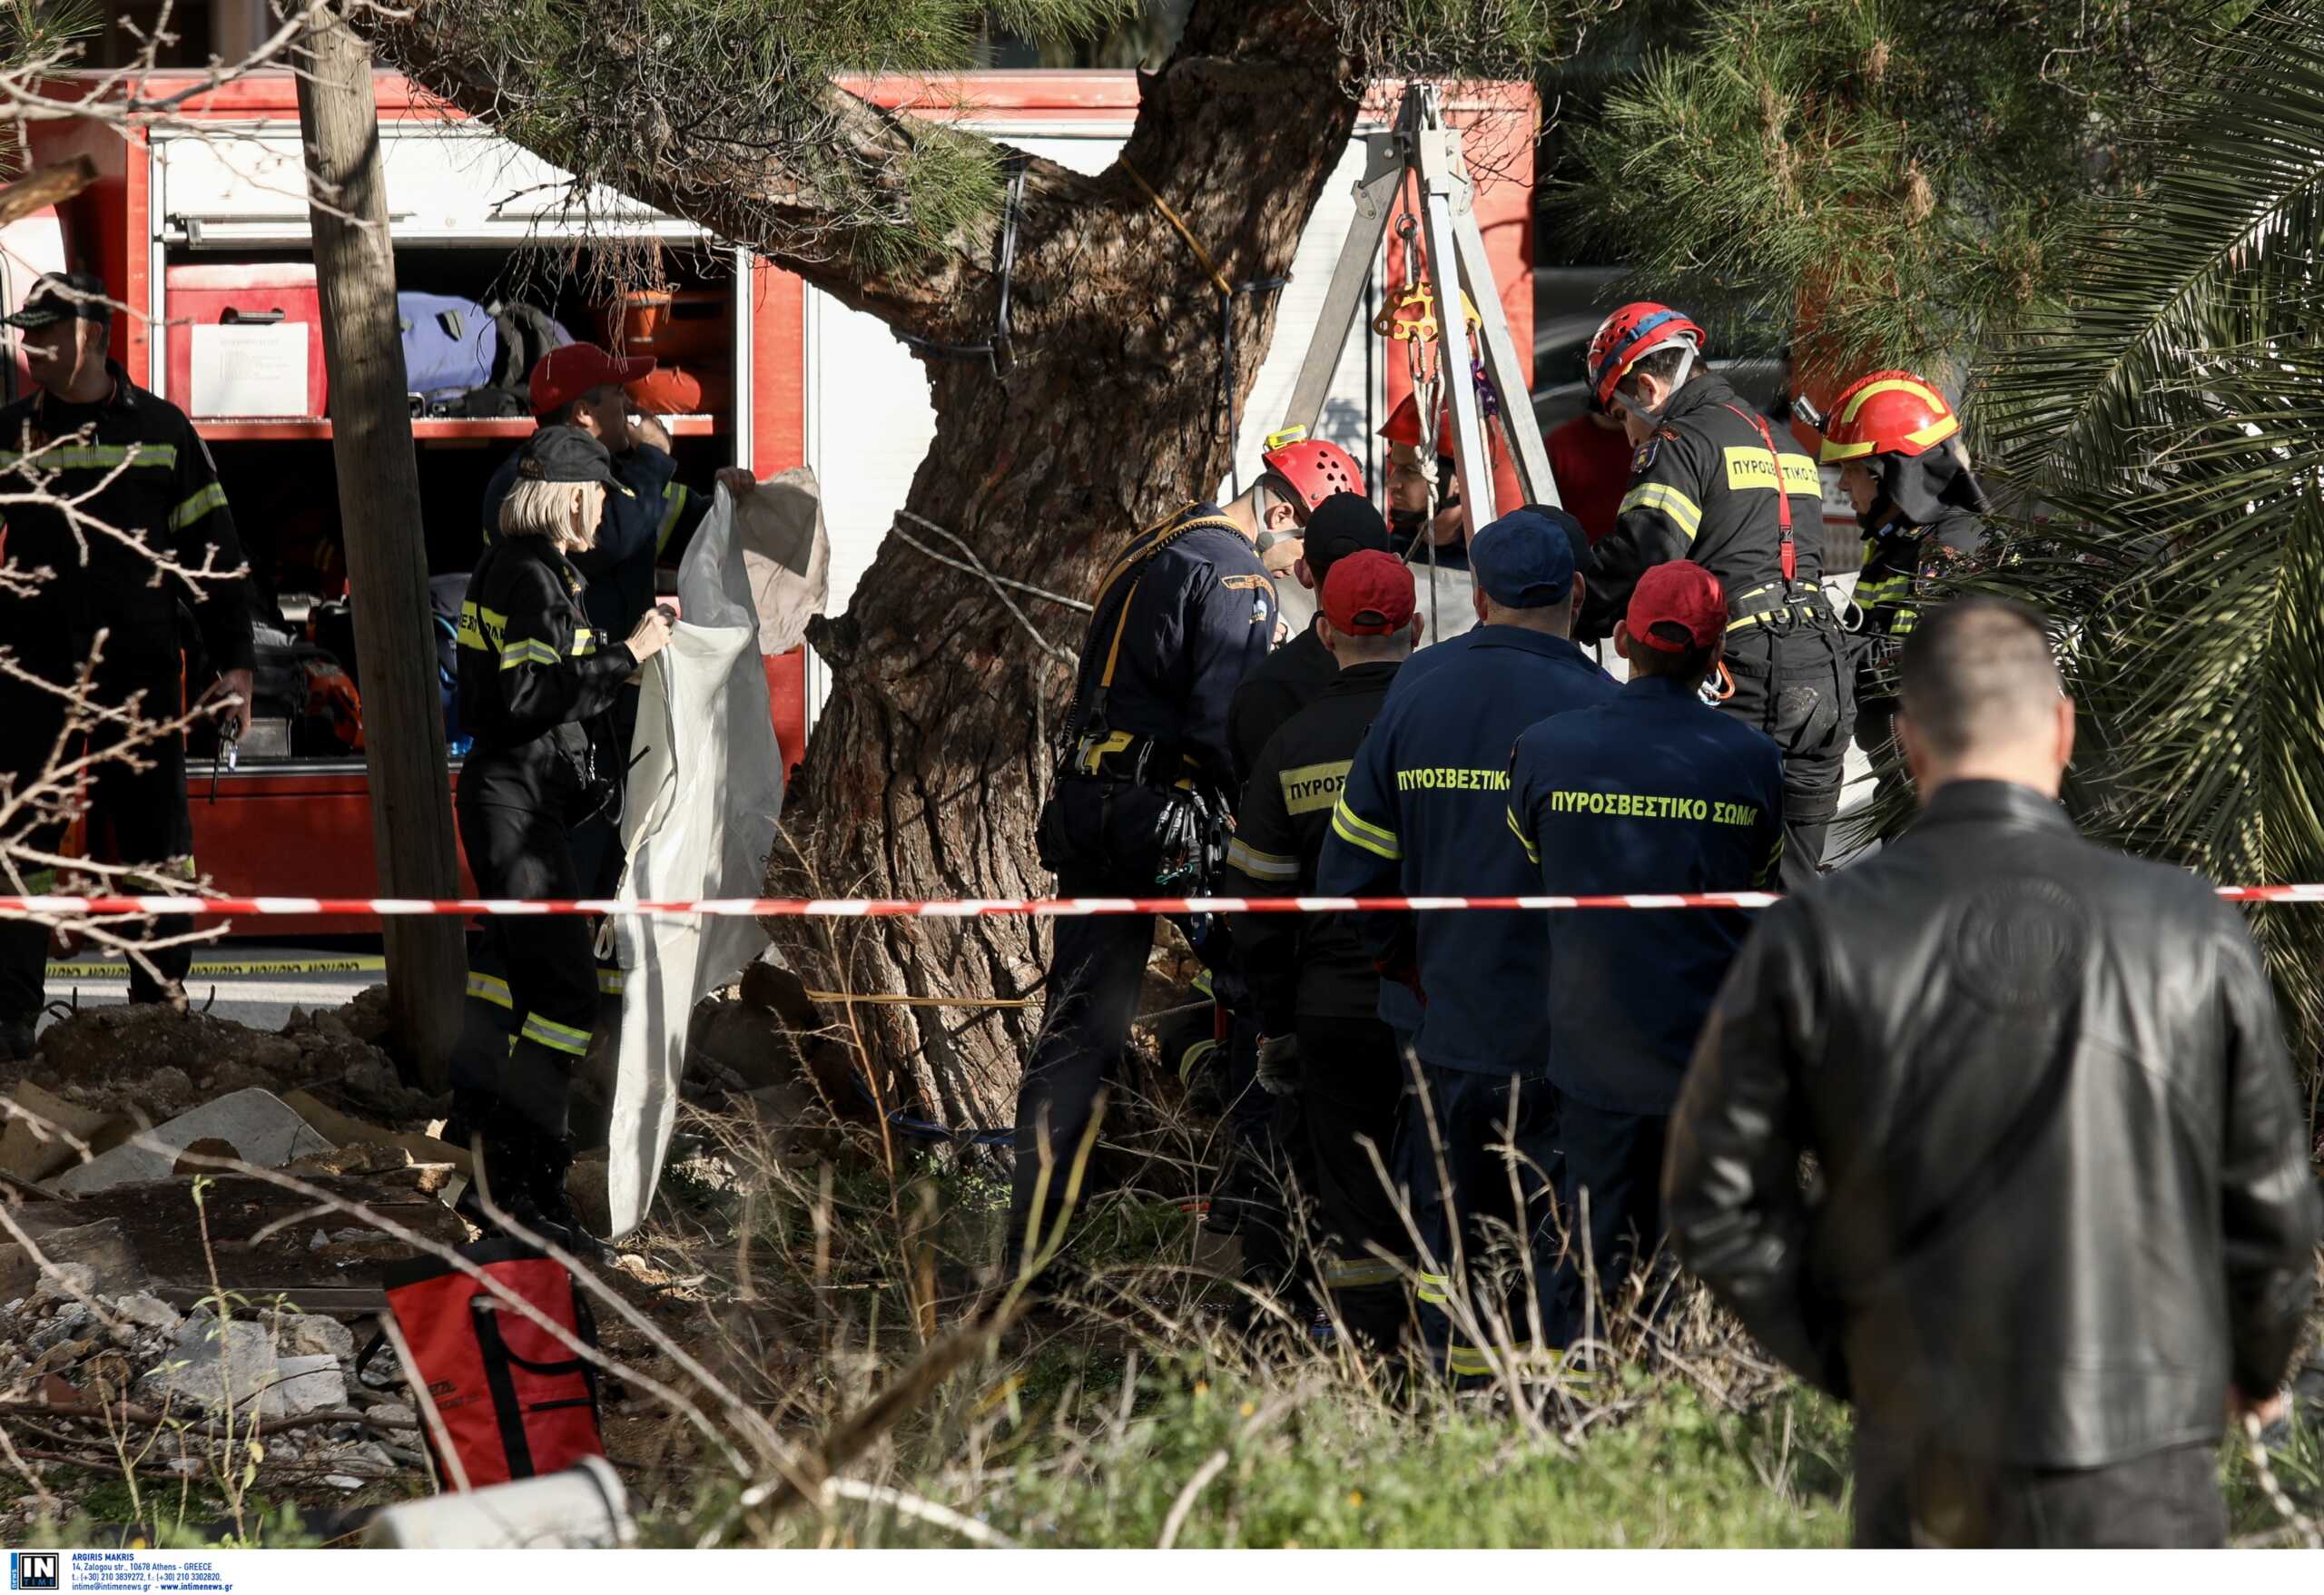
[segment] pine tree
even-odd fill
[[[2129,131],[2164,84],[2226,20],[2211,0],[2110,1],[2070,7],[2010,0],[1930,7],[1892,0],[1746,0],[1716,7],[1648,5],[1642,26],[1658,43],[1573,138],[1578,176],[1566,210],[1645,289],[1732,323],[1748,320],[1791,339],[1825,384],[1883,364],[1945,369],[1957,379],[1976,347],[2056,298],[2060,229],[2077,197],[2133,187],[2154,157]]]
[[[928,361],[938,432],[907,500],[915,525],[941,527],[996,575],[1053,591],[1085,592],[1129,534],[1226,478],[1230,444],[1218,422],[1219,304],[1213,276],[1141,184],[1150,184],[1235,282],[1282,275],[1374,79],[1412,72],[1522,76],[1570,40],[1572,6],[1546,0],[1194,0],[1175,51],[1144,79],[1140,113],[1118,162],[1095,177],[1029,158],[1009,295],[1014,364],[1003,386],[984,362]],[[942,344],[981,342],[994,327],[1000,202],[1010,152],[988,139],[879,109],[840,87],[839,76],[966,65],[987,13],[1020,37],[1075,39],[1133,17],[1134,0],[419,0],[351,19],[419,81],[564,169],[749,246],[901,333]],[[799,856],[779,865],[778,890],[917,898],[1037,896],[1051,884],[1034,861],[1033,822],[1051,770],[1040,729],[1058,723],[1070,677],[1003,589],[940,566],[891,537],[845,614],[810,633],[835,683],[784,817]],[[889,921],[846,924],[834,942],[819,922],[777,921],[778,944],[812,987],[948,998],[1034,994],[1042,930],[1021,921]],[[856,1009],[869,1054],[896,1070],[882,1098],[954,1127],[1007,1124],[1036,1009]],[[1275,327],[1272,296],[1237,297],[1233,388],[1246,395]],[[1078,641],[1078,617],[1029,601],[1043,631]]]

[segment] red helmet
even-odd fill
[[[1705,330],[1681,312],[1658,303],[1642,300],[1621,306],[1604,320],[1591,339],[1587,356],[1587,374],[1590,389],[1601,405],[1610,405],[1615,389],[1640,359],[1664,348],[1689,344],[1699,355],[1707,342]]]
[[[1416,397],[1408,393],[1392,413],[1377,435],[1391,444],[1418,448],[1422,440]],[[1437,438],[1441,448],[1450,448],[1453,425],[1450,404],[1442,404],[1439,411]]]
[[[1262,468],[1285,478],[1303,501],[1301,521],[1329,496],[1342,492],[1365,494],[1362,467],[1341,447],[1324,439],[1305,439],[1262,452]]]
[[[1961,425],[1939,389],[1913,373],[1893,369],[1872,372],[1847,387],[1835,400],[1820,453],[1823,463],[1834,463],[1889,452],[1915,458],[1957,433]]]

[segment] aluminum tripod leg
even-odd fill
[[[1501,413],[1525,502],[1553,506],[1562,506],[1540,430],[1535,422],[1523,368],[1519,363],[1503,304],[1497,289],[1472,205],[1456,208],[1452,219],[1461,277],[1467,285],[1481,315],[1484,368],[1501,402]]]
[[[1427,254],[1426,273],[1440,305],[1439,369],[1453,411],[1456,468],[1472,537],[1496,517],[1491,456],[1485,446],[1480,403],[1468,355],[1465,322],[1462,310],[1457,252],[1451,214],[1452,197],[1431,181],[1423,168],[1423,227]],[[1430,130],[1419,135],[1423,143],[1446,136],[1442,130]],[[1454,270],[1446,271],[1447,262],[1455,262]]]
[[[1358,187],[1357,210],[1335,266],[1321,312],[1283,418],[1283,424],[1315,428],[1363,300],[1364,290],[1376,265],[1388,222],[1408,169],[1403,140],[1397,133],[1366,134],[1367,166]]]

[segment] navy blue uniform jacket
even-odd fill
[[[1512,626],[1490,625],[1474,630],[1419,681],[1392,693],[1356,755],[1320,859],[1318,888],[1325,895],[1516,895],[1534,891],[1534,869],[1510,842],[1506,818],[1512,749],[1523,730],[1549,715],[1600,703],[1617,691],[1593,662],[1570,641]],[[1550,1019],[1541,966],[1547,956],[1546,915],[1509,911],[1457,911],[1363,916],[1364,940],[1375,958],[1414,957],[1426,1001],[1420,1010],[1415,1047],[1424,1063],[1460,1071],[1539,1076],[1548,1068]],[[1382,1018],[1401,1027],[1411,1010],[1394,1008],[1384,980]]]
[[[1570,895],[1749,891],[1772,885],[1783,848],[1781,760],[1775,742],[1667,679],[1638,678],[1598,705],[1542,721],[1517,741],[1506,816],[1545,893]],[[1547,915],[1551,1078],[1561,1092],[1600,1109],[1661,1116],[1671,1112],[1701,1025],[1755,915],[1745,910],[1558,911]]]
[[[1216,505],[1197,504],[1139,535],[1117,559],[1101,583],[1079,665],[1077,694],[1085,718],[1075,735],[1098,732],[1088,714],[1109,660],[1114,664],[1101,729],[1151,740],[1178,753],[1186,765],[1226,793],[1238,790],[1228,734],[1229,709],[1237,686],[1268,655],[1277,614],[1275,591],[1251,540],[1228,525],[1201,526],[1170,535],[1189,521],[1222,517]],[[1163,546],[1137,565],[1137,557],[1157,541]]]

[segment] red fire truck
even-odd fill
[[[374,85],[399,290],[478,303],[522,300],[586,341],[637,331],[640,310],[685,379],[675,390],[688,411],[665,417],[684,480],[701,483],[729,463],[764,476],[805,464],[817,471],[832,546],[832,611],[842,612],[903,499],[934,427],[918,363],[881,326],[746,251],[607,192],[576,196],[569,177],[396,77],[382,74]],[[343,576],[294,86],[289,74],[259,74],[191,98],[179,123],[128,136],[95,122],[33,123],[35,157],[44,162],[85,153],[102,175],[48,224],[73,267],[95,271],[133,314],[115,318],[113,352],[135,379],[187,409],[212,448],[251,556],[266,617],[327,648]],[[376,888],[362,758],[310,721],[287,740],[253,739],[237,770],[213,780],[207,748],[192,749],[192,805],[199,866],[228,893],[366,896]],[[1137,115],[1137,84],[1130,73],[1019,72],[851,84],[882,105],[951,121],[1083,171],[1109,165]],[[1518,350],[1531,348],[1531,89],[1509,85],[1455,100],[1448,111],[1492,149],[1476,202]],[[529,418],[423,415],[415,418],[430,574],[463,573],[475,556],[481,489],[493,468],[533,428]],[[1353,145],[1310,222],[1280,309],[1276,346],[1246,408],[1246,469],[1283,404],[1350,217],[1362,146]],[[1322,427],[1378,471],[1377,425],[1408,387],[1402,362],[1385,359],[1364,316],[1348,342]],[[607,242],[658,250],[669,302],[604,303],[576,260]],[[798,762],[827,685],[819,662],[805,649],[767,664],[785,761]],[[144,84],[148,98],[199,89],[200,77]],[[1390,89],[1367,106],[1367,125],[1384,124],[1396,101]],[[272,934],[364,928],[273,921]],[[1374,292],[1394,287],[1389,261]]]

